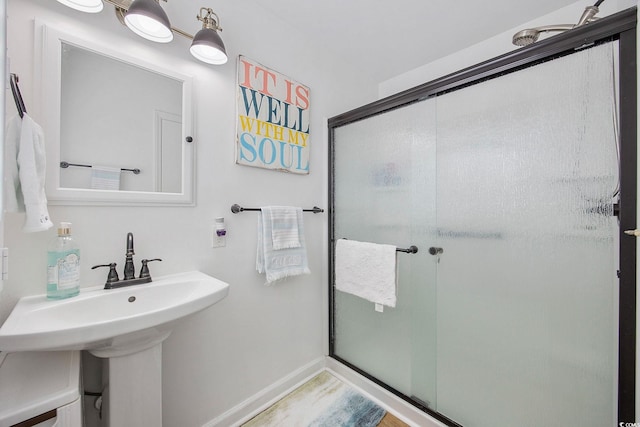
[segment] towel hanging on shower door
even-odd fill
[[[390,307],[395,307],[397,300],[396,294],[397,284],[397,255],[396,246],[343,239],[339,239],[336,244],[335,259],[335,289],[360,297],[377,304],[381,304]]]

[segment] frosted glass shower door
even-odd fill
[[[613,50],[611,42],[438,97],[437,104],[437,199],[438,236],[444,252],[438,267],[437,304],[437,410],[465,426],[481,427],[542,426],[582,426],[599,427],[616,425],[617,297],[617,221],[613,214],[618,178],[616,147]]]
[[[619,228],[613,205],[618,202],[619,176],[616,119],[617,42],[610,42],[397,108],[333,127],[333,237],[419,248],[418,254],[398,254],[398,306],[377,313],[372,302],[335,290],[333,294],[332,354],[442,418],[470,427],[600,427],[617,425],[617,383]],[[429,247],[443,248],[442,255],[430,255]]]
[[[361,241],[394,245],[404,249],[414,244],[420,249],[417,254],[398,253],[398,275],[397,306],[377,313],[373,303],[337,290],[334,296],[334,355],[367,372],[406,395],[434,406],[436,395],[436,261],[428,252],[428,247],[435,245],[436,152],[435,141],[435,100],[427,100],[384,114],[365,119],[334,130],[334,165],[333,178],[336,183],[334,191],[334,237]]]

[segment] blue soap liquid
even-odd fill
[[[62,299],[72,297],[79,294],[79,278],[80,256],[79,249],[71,249],[63,251],[48,251],[47,276],[47,299]]]

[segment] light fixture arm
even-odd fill
[[[220,20],[217,14],[210,8],[201,7],[199,13],[196,17],[199,21],[203,22],[203,28],[210,29],[217,31],[222,31],[222,29],[219,25]],[[204,11],[207,14],[203,14]]]
[[[579,21],[576,26],[580,26],[591,22],[597,19],[595,16],[599,11],[598,7],[594,6],[587,6],[584,11]]]
[[[226,63],[228,59],[225,46],[219,34],[222,30],[219,24],[220,20],[218,16],[211,8],[201,7],[196,19],[202,22],[203,26],[196,34],[192,35],[172,26],[166,13],[160,5],[160,0],[57,0],[67,6],[89,13],[96,13],[101,11],[103,7],[103,1],[114,6],[116,16],[120,23],[128,27],[131,31],[148,40],[159,43],[170,43],[173,39],[175,33],[191,40],[190,52],[197,59],[203,62],[214,65],[221,65]]]

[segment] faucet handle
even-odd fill
[[[150,277],[150,274],[148,266],[148,262],[157,261],[162,261],[162,259],[158,258],[154,259],[143,259],[141,260],[142,264],[142,266],[139,277],[142,278]]]
[[[111,263],[107,264],[101,265],[96,265],[90,268],[94,269],[102,267],[108,267],[110,268],[107,279],[106,284],[107,285],[119,281],[119,277],[117,272],[116,269],[116,263]]]

